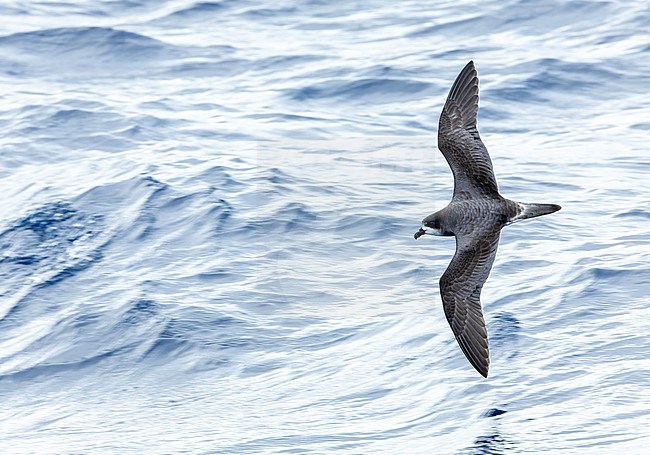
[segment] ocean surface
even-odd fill
[[[0,448],[2,454],[622,454],[645,454],[650,446],[650,5],[644,1],[351,1],[298,0],[262,1],[122,0],[46,1],[10,0],[0,4]],[[439,297],[438,281],[454,251],[454,238],[413,237],[423,217],[444,206],[452,195],[452,176],[436,145],[438,116],[454,78],[471,58],[482,80],[478,128],[490,152],[502,194],[513,200],[561,204],[562,212],[504,228],[494,269],[481,295],[492,347],[490,377],[484,380],[465,359],[448,327]]]

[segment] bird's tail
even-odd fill
[[[517,205],[519,210],[518,214],[514,216],[510,221],[513,222],[526,219],[533,218],[553,213],[561,209],[561,206],[554,204],[548,204],[526,203],[518,202]]]

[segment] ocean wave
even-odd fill
[[[0,49],[4,50],[8,63],[12,68],[12,74],[31,77],[42,76],[60,79],[108,78],[123,74],[145,74],[154,71],[163,72],[167,61],[187,56],[187,52],[182,48],[136,33],[111,28],[97,27],[69,27],[23,32],[0,37]],[[66,65],[60,65],[60,59],[65,59]]]
[[[5,48],[18,50],[30,54],[49,57],[66,53],[67,57],[85,56],[92,52],[96,57],[110,55],[120,60],[127,60],[134,57],[147,58],[158,53],[173,50],[174,46],[140,34],[111,28],[97,27],[65,27],[17,33],[0,37],[0,46]]]
[[[167,20],[170,19],[175,20],[205,20],[207,14],[207,17],[211,18],[210,14],[215,13],[219,13],[228,8],[230,2],[226,1],[219,2],[198,2],[189,6],[173,12],[164,18]]]
[[[341,80],[333,80],[295,90],[290,90],[289,95],[293,100],[300,101],[344,97],[350,102],[360,101],[364,102],[371,101],[378,103],[389,103],[399,101],[405,101],[417,94],[421,94],[429,89],[430,84],[419,81],[388,79],[362,79],[353,81]]]

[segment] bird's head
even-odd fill
[[[452,233],[445,230],[442,226],[440,212],[437,212],[433,214],[426,217],[422,222],[423,227],[422,227],[415,233],[414,238],[417,240],[420,236],[424,235],[447,236],[453,235]]]

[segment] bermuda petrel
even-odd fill
[[[500,195],[489,155],[479,135],[477,128],[478,94],[478,78],[474,64],[471,60],[459,74],[450,91],[439,120],[438,146],[451,168],[454,178],[454,190],[452,200],[445,208],[424,218],[423,225],[415,235],[415,240],[425,234],[456,237],[456,250],[454,256],[440,280],[440,290],[445,314],[457,341],[468,360],[482,376],[487,377],[489,366],[488,338],[480,301],[481,290],[488,277],[495,258],[501,229],[511,223],[552,213],[562,208],[557,204],[535,204],[516,202],[506,199]]]

